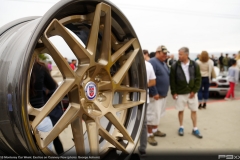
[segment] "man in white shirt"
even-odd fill
[[[140,138],[140,147],[139,145],[138,150],[141,156],[144,156],[146,154],[147,138],[147,123],[146,112],[145,114],[144,120],[143,124],[142,131]],[[147,83],[148,87],[155,86],[156,84],[156,78],[155,73],[151,64],[152,63],[150,63],[145,60],[146,71],[147,75]],[[147,93],[147,104],[146,108],[147,108],[149,101],[149,93]]]
[[[194,61],[193,61],[188,58],[189,54],[189,50],[187,47],[183,47],[179,49],[179,59],[173,66],[172,64],[170,75],[170,80],[171,92],[173,97],[176,101],[176,108],[179,112],[178,111],[178,115],[180,126],[178,133],[181,136],[185,135],[184,134],[183,119],[185,106],[188,105],[188,106],[191,111],[191,116],[193,124],[193,127],[192,134],[199,138],[203,138],[199,131],[197,127],[197,118],[198,102],[197,93],[199,90],[201,83],[201,77],[200,70],[198,64]]]

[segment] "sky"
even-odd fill
[[[209,52],[209,54],[214,54],[217,56],[221,53],[237,53],[240,49],[240,0],[157,0],[140,0],[136,1],[124,0],[111,0],[125,15],[132,25],[139,39],[142,49],[147,49],[151,52],[156,50],[157,46],[161,45],[165,45],[171,53],[177,53],[179,48],[183,46],[189,47],[190,53],[194,54],[201,53],[201,51],[205,50]],[[7,23],[19,18],[30,16],[43,16],[58,0],[0,0],[0,27]]]

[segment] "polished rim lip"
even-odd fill
[[[40,18],[40,16],[29,16],[31,17],[26,17],[18,19],[8,23],[1,27],[0,28],[0,36],[2,35],[9,30],[17,25],[19,25],[19,24],[34,20],[38,18]]]
[[[35,48],[37,42],[40,37],[53,18],[57,15],[58,11],[59,11],[66,7],[68,4],[75,3],[82,1],[83,0],[79,0],[75,1],[73,0],[71,1],[61,1],[52,7],[44,16],[40,18],[38,24],[35,28],[27,46],[26,45],[25,57],[29,57],[27,58],[25,58],[22,64],[21,69],[21,70],[23,74],[21,81],[25,83],[26,83],[27,80],[26,80],[28,72],[29,71],[24,70],[24,68],[28,68],[30,64],[30,60],[31,56],[30,56]],[[121,16],[125,17],[122,19],[129,28],[130,32],[137,38],[133,29],[129,27],[132,27],[125,16],[121,13],[119,9],[108,1],[93,0],[91,1],[98,2],[103,2],[111,4],[111,5],[115,11],[115,12],[119,14],[120,18]],[[26,95],[26,88],[27,83],[20,87],[22,87],[22,106],[26,106],[27,105],[25,100],[23,96]],[[21,113],[23,117],[27,117],[27,109],[25,108],[21,108],[22,112]],[[25,135],[30,129],[27,123],[28,121],[28,119],[27,118],[23,125],[26,127],[25,130],[26,128]],[[40,17],[36,17],[31,19],[29,19],[23,22],[22,23],[33,20],[34,20]],[[15,22],[12,27],[9,27],[9,29],[20,23],[21,22]],[[7,30],[5,29],[1,34],[5,33]],[[140,125],[142,125],[142,121],[141,120]],[[145,112],[142,112],[142,117],[144,113]],[[9,23],[8,26],[10,26]],[[144,65],[146,64],[141,64]]]

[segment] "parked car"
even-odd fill
[[[229,87],[229,83],[227,77],[227,72],[220,72],[220,69],[219,68],[215,66],[214,68],[215,70],[216,76],[217,77],[211,80],[213,81],[211,81],[209,90],[210,94],[215,95],[225,96],[226,95],[228,91],[230,86]]]

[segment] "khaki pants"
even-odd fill
[[[162,98],[158,100],[153,99],[155,98],[150,98],[150,102],[147,109],[147,125],[159,125],[160,121],[160,119],[163,115],[164,116],[166,108],[166,98]]]

